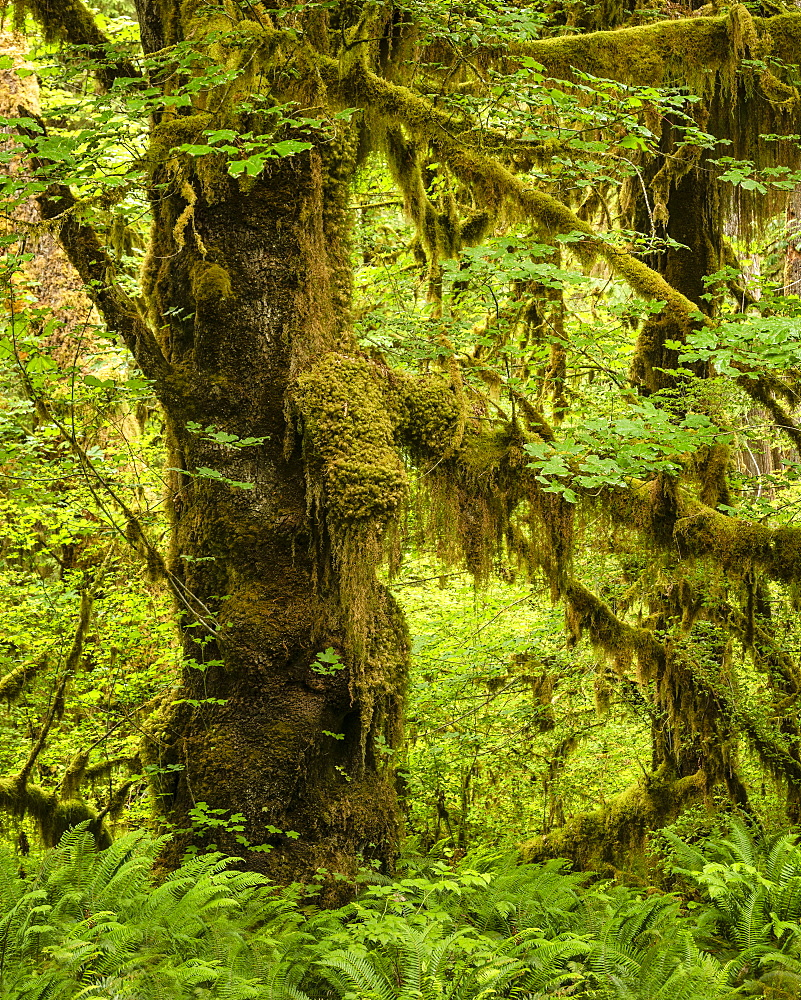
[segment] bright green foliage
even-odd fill
[[[734,983],[762,978],[769,983],[772,977],[781,975],[797,989],[801,986],[801,851],[796,834],[782,833],[766,836],[739,818],[733,818],[728,832],[696,845],[688,844],[669,831],[662,833],[672,851],[672,869],[697,886],[710,908],[704,913],[699,929],[700,940],[706,940],[722,958],[729,958],[728,973]]]
[[[317,913],[296,889],[277,890],[258,875],[233,871],[219,854],[193,859],[165,879],[153,867],[159,841],[130,833],[99,854],[86,833],[77,828],[21,878],[12,855],[0,855],[0,996],[12,1000],[35,997],[206,998],[259,1000],[488,1000],[492,997],[525,1000],[561,995],[597,1000],[649,1000],[666,997],[690,1000],[728,996],[723,967],[693,943],[693,924],[680,914],[678,900],[668,896],[642,898],[626,888],[586,885],[586,877],[568,873],[561,862],[523,866],[495,854],[473,853],[457,864],[410,859],[405,878],[368,888],[356,901],[339,910]]]

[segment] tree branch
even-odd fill
[[[658,483],[633,480],[625,487],[609,487],[600,494],[601,503],[613,519],[639,531],[662,548],[676,548],[683,557],[709,557],[725,570],[736,570],[740,576],[752,567],[759,567],[773,580],[785,583],[801,581],[801,528],[790,526],[771,528],[763,524],[730,516],[704,504],[685,489],[676,489],[674,510],[668,513],[657,497]]]
[[[184,387],[177,374],[164,355],[153,333],[141,318],[134,304],[113,281],[114,263],[92,228],[79,216],[78,203],[66,185],[54,184],[36,198],[42,219],[53,223],[53,231],[68,258],[83,280],[88,294],[97,307],[110,330],[120,335],[143,374],[154,383],[154,392],[165,407],[174,406],[176,401],[184,396]]]
[[[611,245],[566,206],[550,195],[528,186],[504,166],[476,149],[458,130],[458,124],[421,97],[374,74],[360,63],[341,84],[346,101],[380,112],[381,117],[404,125],[417,138],[429,141],[460,180],[470,185],[482,203],[491,211],[496,211],[504,204],[513,206],[519,214],[537,221],[552,236],[580,233],[583,239],[572,246],[585,258],[600,257],[638,293],[646,298],[664,301],[673,317],[683,326],[689,327],[699,310],[693,303],[669,284],[662,276],[629,253]]]
[[[48,666],[48,655],[44,655],[34,663],[22,663],[0,679],[0,699],[6,700],[9,704],[17,698],[24,689],[25,685]]]
[[[656,86],[674,83],[707,92],[714,84],[716,74],[728,75],[731,84],[745,44],[753,39],[742,38],[741,24],[742,10],[715,17],[691,17],[658,21],[645,25],[540,39],[512,47],[500,57],[508,65],[517,68],[521,56],[531,56],[544,65],[548,72],[558,79],[570,79],[575,69],[598,77],[636,86]],[[750,24],[757,35],[770,35],[772,57],[790,64],[796,63],[801,42],[801,14],[793,13],[767,18],[750,18]]]

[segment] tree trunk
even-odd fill
[[[671,182],[667,199],[668,219],[659,234],[683,245],[679,247],[670,246],[648,263],[665,277],[666,281],[698,306],[702,312],[709,312],[707,301],[702,297],[706,291],[704,279],[720,268],[720,246],[716,244],[716,230],[711,209],[711,183],[700,170],[691,170],[677,181]],[[650,394],[673,386],[676,382],[671,372],[678,365],[678,352],[665,346],[668,341],[683,342],[687,331],[678,318],[667,309],[645,322],[639,336],[632,374],[633,379],[643,394]],[[638,215],[639,228],[647,233],[645,218],[640,211]],[[703,377],[704,371],[698,370],[697,374]]]
[[[217,846],[283,882],[313,878],[320,867],[352,878],[362,860],[391,868],[398,835],[396,799],[386,757],[398,737],[407,659],[407,638],[401,614],[387,590],[372,585],[359,649],[349,639],[340,575],[343,568],[325,541],[325,526],[311,515],[307,466],[291,400],[297,378],[326,352],[354,352],[346,321],[350,286],[346,239],[346,195],[353,159],[346,128],[340,141],[287,159],[275,159],[260,179],[241,186],[211,159],[175,158],[169,151],[198,128],[196,114],[157,125],[151,146],[154,224],[152,249],[145,269],[145,293],[160,331],[162,349],[182,382],[183,392],[166,404],[171,469],[167,502],[173,524],[169,571],[181,614],[185,662],[181,695],[151,724],[148,743],[160,806],[180,832],[167,847],[167,863],[175,863],[187,845]],[[153,10],[139,12],[157,42],[161,31]],[[335,662],[321,665],[315,657],[331,647]],[[260,438],[258,443],[240,447],[243,438]]]
[[[784,265],[784,295],[801,295],[801,188],[795,188],[789,196],[786,214],[786,224],[787,246]]]

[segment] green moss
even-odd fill
[[[109,846],[111,839],[96,811],[84,802],[73,798],[61,802],[55,792],[45,790],[39,786],[12,779],[0,781],[0,808],[18,817],[30,817],[35,820],[45,848],[55,846],[67,830],[80,823],[89,820],[92,824],[91,829],[100,848]]]
[[[402,122],[415,138],[427,139],[459,180],[469,187],[483,209],[493,213],[503,209],[509,213],[533,219],[543,228],[546,237],[551,239],[560,234],[580,233],[585,239],[572,245],[572,250],[587,262],[599,255],[640,294],[647,298],[665,301],[669,310],[679,322],[688,323],[696,307],[655,271],[633,256],[599,238],[591,227],[566,206],[551,195],[528,186],[498,161],[484,155],[457,135],[458,123],[435,109],[429,102],[405,88],[396,86],[358,65],[344,83],[345,97],[361,106],[368,106],[391,122]],[[693,24],[704,19],[688,21],[664,22],[671,25]]]
[[[151,131],[148,159],[152,166],[160,166],[174,155],[174,148],[183,144],[196,144],[200,139],[204,130],[212,124],[212,116],[204,112],[198,112],[194,115],[177,117],[162,122]]]
[[[93,14],[81,0],[14,0],[13,4],[16,17],[20,24],[24,23],[24,13],[28,11],[42,27],[47,41],[62,40],[74,45],[102,46],[109,43],[98,27]],[[8,0],[4,0],[0,5],[0,11],[4,11],[9,5]]]
[[[538,40],[525,46],[525,52],[538,60],[557,78],[570,78],[574,69],[631,84],[657,86],[677,82],[703,92],[709,91],[714,82],[714,73],[724,68],[732,57],[729,19],[726,15],[717,17],[698,17],[656,22],[648,25]]]
[[[395,448],[393,421],[385,400],[386,377],[372,362],[330,354],[299,379],[294,401],[302,419],[311,489],[332,528],[350,526],[376,519],[382,524],[401,507],[406,498],[407,484],[406,475]]]
[[[23,691],[28,681],[33,679],[40,671],[46,668],[48,662],[45,656],[36,663],[24,663],[14,669],[0,679],[0,699],[5,700],[10,703],[16,699]]]
[[[787,526],[778,529],[773,533],[772,542],[772,565],[773,575],[783,582],[801,583],[801,528]]]
[[[42,825],[42,837],[46,846],[56,846],[66,832],[81,823],[89,821],[89,829],[92,833],[99,849],[104,849],[111,845],[111,836],[93,808],[81,800],[77,799],[69,799],[58,803],[46,825]]]
[[[696,556],[713,555],[717,563],[724,569],[743,577],[753,565],[763,564],[770,561],[772,536],[770,529],[760,524],[735,519],[709,510],[677,519],[673,535],[680,551]]]
[[[462,223],[459,236],[459,241],[462,247],[468,247],[475,246],[481,243],[490,230],[493,220],[491,215],[487,212],[482,210],[474,212]]]
[[[326,584],[336,582],[342,606],[348,609],[348,643],[357,663],[363,663],[365,642],[379,592],[375,576],[376,566],[388,552],[393,535],[389,530],[405,505],[408,487],[406,474],[394,441],[395,423],[387,372],[366,359],[353,358],[330,353],[299,378],[292,402],[302,424],[309,514],[315,527],[319,583]]]
[[[699,480],[701,487],[699,498],[702,503],[711,508],[715,508],[720,504],[731,506],[731,497],[728,487],[727,476],[731,461],[731,454],[729,446],[724,444],[718,444],[713,446],[700,449],[693,457],[693,469]]]
[[[654,493],[658,488],[658,480],[651,483],[632,483],[628,489],[608,489],[601,496],[603,506],[615,522],[624,524],[666,549],[677,550],[686,558],[708,558],[728,573],[742,579],[754,568],[762,569],[772,579],[787,583],[801,580],[801,530],[791,526],[776,529],[721,513],[699,501],[689,490],[679,489],[675,496],[675,511],[672,532],[660,534],[654,521],[654,511],[659,507]],[[719,496],[722,488],[719,479],[730,458],[724,448],[702,454],[697,472],[707,483],[704,489],[710,491],[716,488]]]
[[[614,871],[631,866],[634,855],[644,850],[648,833],[672,822],[686,804],[702,797],[706,787],[702,772],[678,780],[666,766],[657,772],[642,779],[622,792],[601,808],[593,812],[579,814],[568,821],[564,827],[550,834],[536,838],[521,845],[521,853],[526,861],[536,861],[557,857],[567,857],[584,870],[610,868]]]
[[[199,261],[191,269],[192,290],[195,300],[199,303],[213,305],[232,295],[232,285],[229,272],[223,267],[218,264]]]
[[[62,780],[60,792],[60,797],[64,800],[70,800],[77,796],[78,789],[84,778],[89,760],[89,752],[79,752],[73,759],[66,771]]]
[[[414,454],[425,455],[430,460],[441,457],[458,444],[458,432],[463,420],[463,403],[455,389],[452,380],[443,373],[436,373],[416,377],[394,372],[391,387],[391,403],[396,419],[396,434],[400,443]]]
[[[146,160],[152,182],[157,183],[168,183],[179,191],[187,207],[174,224],[174,238],[179,245],[183,246],[184,232],[192,218],[195,203],[199,195],[210,205],[218,204],[228,199],[236,189],[236,183],[228,173],[226,156],[219,154],[209,154],[195,158],[175,151],[182,145],[195,145],[204,143],[204,131],[212,125],[237,129],[240,124],[236,115],[214,116],[204,110],[196,110],[193,115],[180,116],[163,122],[152,130]]]
[[[633,657],[637,658],[642,674],[654,673],[655,666],[664,662],[664,650],[648,629],[630,626],[617,617],[608,606],[591,591],[572,578],[564,588],[568,629],[574,641],[578,641],[587,632],[590,641],[619,665],[626,665]]]
[[[507,431],[487,431],[480,434],[472,434],[465,439],[464,444],[459,453],[459,461],[467,475],[477,478],[491,475],[500,468],[501,464],[511,459],[513,464],[517,464],[514,460],[514,456],[510,449],[515,447],[515,442],[511,441]]]

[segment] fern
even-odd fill
[[[703,1000],[726,996],[743,981],[776,974],[796,975],[792,962],[801,889],[797,850],[793,839],[756,841],[753,853],[743,838],[687,851],[683,859],[702,857],[693,874],[731,954],[725,966],[700,950],[692,931],[703,923],[685,918],[674,896],[641,896],[629,889],[598,882],[587,888],[586,877],[568,871],[565,862],[521,866],[510,856],[487,851],[473,853],[454,866],[437,860],[417,861],[397,883],[369,885],[355,902],[333,912],[302,911],[293,893],[282,893],[260,876],[231,870],[227,859],[215,854],[194,858],[156,886],[152,869],[162,841],[133,834],[98,853],[90,836],[78,828],[47,854],[35,875],[19,879],[12,855],[0,854],[0,1000],[340,1000],[530,1000],[561,995],[596,1000]],[[756,857],[760,869],[742,860]]]

